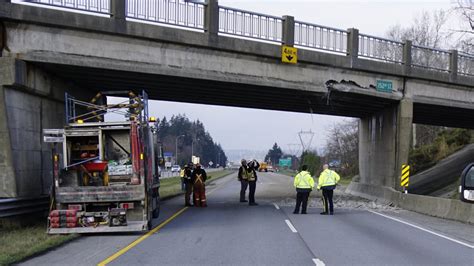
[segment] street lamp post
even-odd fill
[[[186,135],[180,135],[176,137],[176,143],[175,141],[176,147],[176,154],[175,152],[176,160],[176,164],[180,164],[178,162],[178,139],[179,137],[183,137]]]
[[[195,139],[193,137],[192,142],[192,149],[191,156],[193,156],[194,156],[194,143]],[[196,139],[197,142],[199,139]],[[191,161],[192,161],[192,157],[191,157]]]

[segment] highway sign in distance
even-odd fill
[[[292,163],[292,159],[290,158],[286,158],[288,159],[279,159],[279,166],[282,167],[291,167]]]
[[[283,45],[281,50],[282,52],[282,57],[281,55],[282,61],[283,63],[296,64],[297,62],[297,48],[289,46]]]

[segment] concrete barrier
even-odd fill
[[[474,224],[474,204],[464,203],[459,200],[442,198],[421,195],[411,194],[405,194],[397,191],[392,188],[372,185],[355,182],[351,182],[346,191],[349,194],[366,198],[399,207],[408,210],[436,217],[458,221],[466,223]]]

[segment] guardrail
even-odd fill
[[[474,76],[474,55],[471,55],[460,53],[458,55],[458,73],[462,75],[467,75]]]
[[[412,60],[412,66],[431,69],[434,70],[446,72],[449,72],[450,68],[450,56],[451,56],[450,52],[438,49],[432,48],[416,45],[412,45],[412,54],[411,52]]]
[[[34,198],[14,198],[0,199],[0,218],[4,218],[33,213],[41,212],[43,211],[47,211],[49,207],[49,197],[45,196],[46,197]]]
[[[112,15],[111,18],[130,19],[168,24],[175,26],[195,29],[213,34],[224,34],[261,40],[279,44],[296,45],[303,48],[308,48],[341,55],[362,58],[389,63],[402,64],[406,67],[415,67],[448,73],[452,75],[474,76],[474,55],[453,53],[449,51],[416,45],[411,45],[410,41],[406,43],[365,34],[359,34],[358,30],[352,31],[328,27],[294,20],[292,16],[287,16],[290,20],[279,17],[227,7],[217,5],[217,0],[74,0],[35,0],[19,1],[11,0],[18,3],[26,2],[36,4],[40,6],[51,6],[89,12]]]
[[[267,41],[278,42],[282,42],[282,18],[248,11],[227,7],[219,6],[219,32],[221,33],[239,36],[249,38],[253,38]]]
[[[358,56],[368,58],[375,59],[387,62],[397,63],[399,64],[403,63],[403,43],[379,37],[372,36],[364,34],[359,34],[359,47]]]
[[[199,3],[189,2],[182,0],[127,0],[126,9],[127,10],[126,17],[133,19],[162,23],[184,27],[204,30],[204,3]]]
[[[295,21],[295,28],[294,41],[295,45],[321,50],[324,50],[338,53],[347,54],[347,36],[348,34],[346,30],[339,29],[303,22],[299,21]]]
[[[37,4],[42,5],[53,6],[62,8],[73,9],[77,10],[90,12],[104,14],[110,14],[110,0],[28,0],[24,2]]]

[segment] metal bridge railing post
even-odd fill
[[[219,7],[218,0],[207,0],[205,8],[204,23],[204,31],[210,35],[216,36],[218,35],[219,27]]]
[[[285,45],[292,46],[294,45],[295,35],[295,20],[293,16],[284,15],[282,19],[283,20],[282,31],[282,43]]]
[[[449,69],[449,78],[451,82],[453,82],[457,80],[458,68],[458,51],[456,50],[450,50]]]
[[[359,30],[355,28],[350,28],[346,30],[348,35],[347,38],[347,54],[350,58],[350,64],[352,68],[355,64],[357,60],[359,52]]]
[[[404,44],[403,45],[403,61],[404,73],[405,75],[409,75],[411,73],[412,61],[412,41],[410,40],[405,40]]]
[[[126,20],[127,12],[126,0],[108,0],[111,2],[109,2],[111,17],[116,23],[116,29],[119,31],[124,31],[125,29],[125,24]]]

